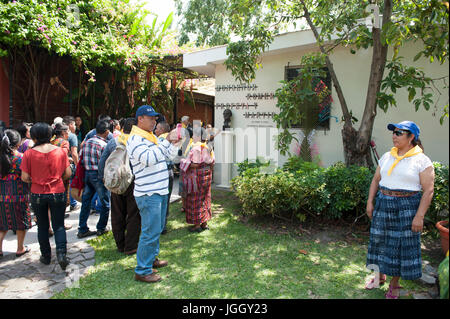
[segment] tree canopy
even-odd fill
[[[305,25],[313,32],[320,52],[305,55],[300,63],[313,72],[322,66],[328,68],[342,110],[344,123],[343,134],[344,149],[347,164],[371,165],[369,144],[374,121],[378,107],[386,112],[390,106],[396,105],[395,93],[402,88],[408,90],[410,100],[414,105],[416,110],[422,107],[428,110],[433,105],[442,110],[441,124],[448,115],[448,97],[443,97],[436,84],[440,80],[447,89],[448,76],[438,79],[431,79],[420,69],[412,65],[408,65],[399,54],[399,49],[408,42],[421,42],[421,48],[415,54],[414,60],[425,59],[442,64],[448,60],[449,49],[448,44],[448,2],[437,0],[368,1],[352,0],[222,0],[227,3],[223,27],[238,40],[228,43],[227,48],[228,59],[224,63],[238,81],[249,82],[255,78],[255,71],[261,67],[260,56],[279,33],[289,28]],[[334,49],[344,46],[354,53],[360,49],[372,49],[373,56],[365,108],[358,130],[354,129],[354,120],[333,67],[330,57]],[[282,109],[293,107],[288,103],[279,103],[280,115],[275,118],[278,127],[284,130],[279,137],[280,151],[287,151],[293,136],[288,130],[292,124],[298,121],[298,113]],[[314,92],[310,84],[303,82],[305,86],[297,90],[297,101],[313,96]],[[376,14],[369,10],[371,2],[379,8],[380,20],[372,20],[372,26],[365,21]],[[388,56],[388,48],[392,49],[393,54]],[[215,11],[215,7],[208,7],[211,12]],[[195,14],[188,8],[189,14]],[[376,27],[379,21],[382,27]]]
[[[8,57],[17,65],[25,65],[28,81],[25,85],[31,87],[23,89],[17,82],[13,84],[23,95],[23,100],[31,104],[25,106],[27,110],[26,115],[31,116],[30,120],[44,119],[46,114],[39,111],[40,105],[45,104],[46,76],[46,56],[55,56],[68,57],[80,75],[72,94],[66,96],[65,101],[77,101],[76,113],[83,111],[88,118],[95,118],[95,109],[104,109],[115,116],[127,116],[141,103],[158,104],[158,110],[170,112],[176,90],[184,87],[189,88],[183,80],[197,76],[181,68],[180,55],[195,48],[190,44],[179,46],[177,42],[177,33],[169,29],[172,22],[173,12],[161,23],[157,23],[157,16],[152,20],[147,19],[152,13],[144,8],[144,3],[132,3],[128,0],[68,0],[46,1],[22,0],[22,1],[0,1],[0,57]],[[58,78],[58,74],[47,75],[53,80]]]

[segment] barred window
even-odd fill
[[[322,78],[313,79],[313,87],[318,95],[328,89],[326,96],[321,103],[316,103],[308,102],[299,106],[305,117],[300,120],[300,124],[294,125],[291,127],[300,128],[306,128],[306,127],[318,129],[329,130],[330,125],[331,97],[332,83],[330,74],[327,67],[323,69],[326,73],[326,77]],[[295,79],[300,73],[303,67],[299,66],[285,66],[285,80],[288,81]]]

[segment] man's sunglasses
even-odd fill
[[[393,135],[394,134],[397,136],[401,136],[406,133],[409,133],[409,131],[405,130],[397,130],[393,131]]]

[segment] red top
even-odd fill
[[[23,154],[22,163],[20,169],[29,174],[32,180],[31,185],[31,193],[40,194],[65,193],[65,189],[62,176],[66,168],[70,165],[66,150],[59,148],[47,153],[42,153],[33,149],[29,149]]]

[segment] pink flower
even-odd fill
[[[9,34],[12,33],[8,30],[5,30],[6,35],[7,34]]]
[[[72,42],[75,46],[77,43],[76,41],[72,41]]]

